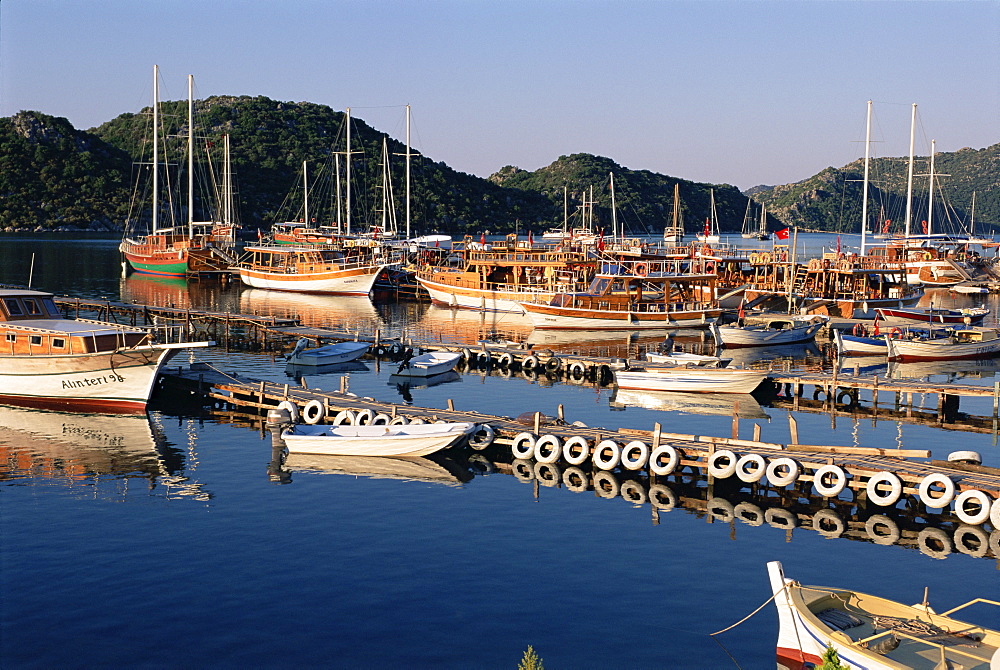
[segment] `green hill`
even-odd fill
[[[955,152],[942,152],[935,155],[935,192],[932,222],[933,232],[964,232],[972,221],[972,199],[975,192],[975,231],[996,230],[1000,225],[1000,143],[978,150],[966,148]],[[806,180],[791,184],[751,189],[746,192],[788,225],[831,231],[860,232],[864,168],[862,159],[841,168],[829,168]],[[869,219],[871,228],[882,227],[888,219],[893,231],[901,230],[905,221],[909,159],[905,158],[877,158],[870,162]],[[922,222],[928,220],[929,156],[914,158],[913,200],[911,218],[911,232],[922,233]]]

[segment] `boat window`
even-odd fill
[[[54,316],[60,316],[60,311],[52,298],[43,298],[42,301],[43,306],[49,315]]]
[[[22,316],[23,312],[21,306],[16,298],[5,298],[3,302],[7,312],[11,316]]]
[[[594,294],[603,294],[607,289],[611,279],[600,277],[595,277],[592,281],[588,290],[589,293]]]
[[[40,306],[37,301],[33,298],[25,298],[21,300],[25,310],[28,315],[41,315],[42,313]]]
[[[65,340],[61,338],[54,338],[52,341],[53,348],[65,348]]]
[[[39,335],[30,335],[30,344],[35,346],[42,345],[42,337]]]
[[[17,336],[15,333],[7,332],[6,335],[6,341],[9,342],[16,342]]]

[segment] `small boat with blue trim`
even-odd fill
[[[354,361],[367,353],[370,345],[366,343],[349,341],[336,343],[315,348],[307,349],[310,341],[306,338],[300,338],[291,353],[287,356],[287,360],[290,365],[303,366],[323,366]]]

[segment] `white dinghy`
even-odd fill
[[[323,454],[345,456],[425,456],[455,445],[476,429],[476,424],[469,422],[387,425],[295,425],[283,431],[281,435],[290,453]]]
[[[393,375],[399,376],[420,377],[428,377],[452,371],[463,357],[461,353],[443,352],[431,352],[412,357],[402,361],[399,368]]]
[[[310,340],[302,338],[297,343],[295,348],[287,358],[288,363],[292,365],[309,366],[318,366],[329,365],[351,361],[358,359],[368,351],[370,344],[350,341],[337,343],[311,349],[307,349]]]
[[[767,375],[767,371],[742,369],[690,367],[672,367],[620,370],[614,372],[616,385],[621,389],[629,390],[728,393],[749,393],[756,389]]]

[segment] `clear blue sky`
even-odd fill
[[[412,105],[413,145],[426,155],[465,172],[486,176],[508,164],[534,171],[565,154],[584,152],[606,156],[631,169],[644,169],[698,181],[746,186],[793,182],[863,155],[865,101],[875,100],[877,155],[907,154],[911,103],[919,103],[918,152],[926,152],[933,137],[940,152],[1000,142],[1000,2],[883,2],[599,0],[357,0],[0,0],[0,117],[28,109],[66,118],[83,130],[149,104],[153,63],[161,67],[164,100],[186,98],[186,74],[195,75],[197,98],[218,94],[261,95],[284,101],[309,101],[352,112],[381,130],[403,140],[401,105]]]

